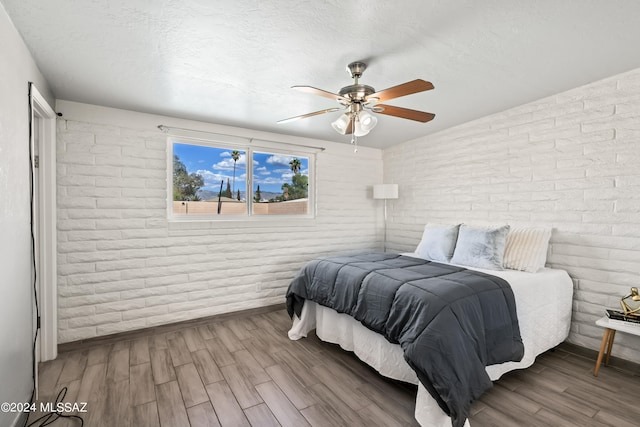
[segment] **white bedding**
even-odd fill
[[[500,277],[509,282],[514,292],[521,335],[525,350],[523,359],[519,362],[510,362],[489,366],[485,369],[492,380],[496,380],[509,371],[528,367],[533,364],[536,356],[559,344],[565,340],[569,332],[571,318],[573,287],[572,281],[565,271],[545,268],[536,273],[509,270],[497,271],[465,267]],[[309,331],[316,329],[317,336],[324,341],[338,344],[345,350],[352,351],[363,361],[387,377],[412,383],[418,385],[415,414],[416,420],[424,427],[447,427],[451,425],[450,418],[445,414],[426,390],[418,381],[415,373],[404,360],[402,349],[398,344],[391,344],[382,336],[368,329],[355,319],[347,315],[306,300],[300,318],[294,315],[292,327],[288,334],[290,339],[295,340],[305,337]],[[418,257],[414,253],[404,255]]]

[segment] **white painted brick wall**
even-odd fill
[[[349,145],[320,141],[315,144],[328,148],[317,156],[317,216],[316,220],[225,224],[211,222],[169,223],[166,218],[166,135],[155,129],[156,125],[172,119],[61,101],[56,109],[65,113],[58,125],[58,234],[60,343],[282,302],[289,282],[305,262],[318,256],[344,251],[376,249],[381,246],[381,205],[371,198],[371,187],[382,179],[382,154],[380,150],[362,148],[354,155]],[[257,135],[263,139],[277,140],[278,135]]]
[[[569,341],[594,349],[599,349],[602,330],[593,323],[604,314],[604,307],[617,307],[619,298],[640,282],[640,69],[528,104],[384,150],[384,182],[399,183],[400,199],[389,202],[388,247],[398,251],[413,251],[419,241],[423,225],[428,222],[483,224],[546,225],[554,228],[548,266],[567,270],[574,280],[574,311]],[[613,354],[640,363],[640,337],[618,334]]]

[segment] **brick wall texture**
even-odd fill
[[[323,254],[379,247],[382,231],[381,204],[371,199],[371,184],[380,182],[399,183],[400,199],[388,201],[388,249],[394,251],[414,251],[426,222],[478,224],[540,225],[553,227],[547,266],[568,270],[574,282],[574,309],[569,341],[597,350],[603,331],[594,324],[607,307],[616,307],[621,296],[640,283],[640,73],[638,69],[386,149],[380,159],[331,147],[317,156],[317,219],[308,222],[242,223],[220,226],[216,222],[171,223],[166,220],[166,139],[162,133],[83,121],[59,120],[58,147],[58,231],[60,343],[252,307],[282,302],[288,281],[307,260]],[[613,354],[640,363],[640,338],[620,333],[616,338]]]
[[[639,69],[499,113],[444,131],[395,146],[384,151],[384,182],[399,184],[399,200],[389,201],[388,248],[398,251],[413,251],[419,241],[424,224],[428,222],[444,223],[538,225],[554,227],[547,266],[568,270],[574,282],[573,318],[569,341],[594,349],[599,347],[603,331],[593,323],[604,314],[604,307],[618,307],[620,298],[640,282],[640,73]],[[613,354],[640,363],[640,337],[618,333]]]
[[[282,302],[289,282],[305,262],[318,256],[339,252],[374,249],[381,245],[381,212],[377,202],[372,200],[370,187],[382,179],[382,159],[380,150],[363,150],[356,156],[346,144],[319,142],[327,150],[316,155],[317,217],[311,220],[289,218],[259,222],[221,222],[202,221],[177,223],[167,221],[166,135],[158,131],[133,129],[106,124],[59,119],[57,137],[59,339],[60,343]]]

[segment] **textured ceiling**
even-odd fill
[[[190,119],[348,143],[350,138],[336,134],[329,124],[341,113],[337,112],[279,125],[280,119],[336,106],[335,101],[289,89],[293,85],[308,85],[335,92],[352,82],[344,66],[360,59],[370,64],[360,81],[379,90],[418,78],[433,82],[436,89],[386,102],[393,105],[436,113],[434,121],[424,124],[382,115],[375,130],[358,141],[361,146],[386,147],[613,75],[639,66],[640,2],[633,0],[558,0],[520,1],[408,0],[404,1],[372,0],[274,0],[270,1],[206,0],[0,0],[30,49],[57,98]]]

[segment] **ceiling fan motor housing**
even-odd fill
[[[353,102],[366,102],[365,98],[371,94],[375,93],[375,89],[371,86],[359,84],[355,84],[344,87],[340,90],[339,95],[349,99]]]

